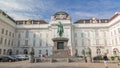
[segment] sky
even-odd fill
[[[115,13],[115,12],[119,12],[120,10],[120,0],[0,0],[0,9],[4,11],[10,16],[14,19],[17,20],[25,20],[29,18],[31,19],[38,20],[44,20],[49,22],[51,17],[52,16],[57,12],[62,11],[67,12],[71,17],[73,22],[74,22],[80,19],[89,19],[95,17],[99,19],[108,19],[112,17]]]

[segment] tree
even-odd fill
[[[83,48],[82,52],[82,56],[83,54],[85,58],[85,50]]]
[[[75,57],[78,57],[78,50],[76,48],[75,53]]]
[[[30,49],[29,56],[30,54],[29,58],[29,62],[32,63],[34,62],[34,50],[32,46]]]

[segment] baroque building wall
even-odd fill
[[[10,54],[8,55],[13,54],[14,49],[13,49],[15,46],[15,32],[16,26],[15,28],[16,24],[15,21],[5,13],[1,10],[0,11],[0,53],[1,55],[6,54]]]
[[[52,17],[51,15],[51,20],[48,22],[47,22],[43,20],[34,20],[30,19],[24,20],[14,20],[9,16],[1,10],[0,13],[0,54],[4,55],[5,54],[10,54],[10,52],[12,52],[11,54],[28,54],[31,47],[33,47],[35,51],[35,57],[39,57],[42,54],[48,56],[52,55],[52,49],[54,45],[52,39],[60,36],[58,35],[57,30],[57,25],[60,21],[63,25],[64,30],[63,37],[64,37],[69,39],[67,45],[69,48],[71,56],[73,56],[77,53],[78,56],[83,56],[82,51],[88,49],[91,51],[91,55],[92,57],[103,54],[105,52],[109,53],[108,54],[108,56],[119,55],[120,49],[120,35],[119,37],[120,31],[120,13],[116,13],[114,16],[109,19],[99,19],[95,18],[87,19],[81,19],[75,22],[72,22],[70,15],[67,13],[62,11],[55,13]]]

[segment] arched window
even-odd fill
[[[113,49],[113,54],[114,56],[118,56],[119,54],[119,50],[116,48]]]
[[[101,49],[98,48],[96,52],[98,56],[99,55],[101,54]]]

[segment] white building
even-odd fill
[[[0,54],[11,54],[12,51],[14,46],[16,45],[15,42],[15,34],[16,26],[16,22],[9,16],[1,10],[0,11]]]
[[[30,48],[33,47],[35,51],[35,56],[37,57],[41,55],[39,54],[44,54],[49,56],[52,55],[52,49],[54,45],[52,39],[58,37],[57,30],[58,26],[57,28],[58,21],[62,23],[64,28],[64,32],[63,37],[68,38],[69,40],[67,46],[69,47],[71,54],[71,55],[75,55],[76,52],[79,56],[80,56],[84,55],[82,53],[83,50],[90,50],[92,56],[96,56],[105,53],[103,52],[108,52],[108,56],[119,55],[120,49],[120,14],[119,12],[109,19],[99,19],[95,18],[87,19],[81,19],[75,22],[72,22],[71,19],[70,15],[68,13],[64,12],[61,11],[56,13],[51,17],[51,21],[47,22],[43,20],[34,20],[30,19],[26,20],[18,20],[16,21],[14,20],[4,12],[1,9],[0,14],[0,53],[1,55],[6,54],[28,54]]]

